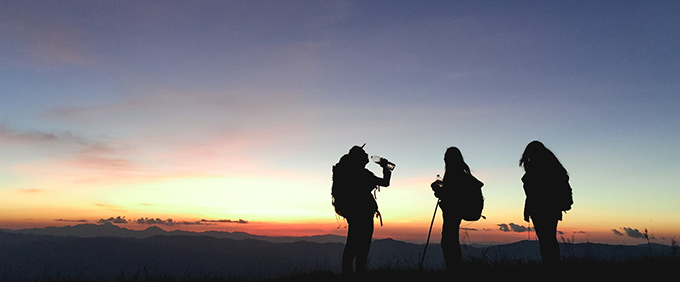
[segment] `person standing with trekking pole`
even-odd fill
[[[474,221],[480,218],[483,205],[483,199],[481,192],[482,182],[478,180],[470,173],[470,169],[464,160],[461,151],[455,147],[451,147],[446,150],[444,158],[445,166],[445,173],[442,180],[437,180],[430,185],[435,195],[439,199],[438,204],[442,211],[443,217],[441,244],[447,271],[452,271],[458,268],[462,265],[462,255],[459,237],[459,232],[460,224],[462,220]]]

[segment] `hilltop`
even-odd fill
[[[336,235],[294,236],[280,236],[276,237],[255,235],[244,232],[215,231],[195,232],[179,230],[170,231],[166,231],[154,225],[142,230],[131,230],[108,222],[101,224],[80,224],[72,226],[54,227],[37,228],[13,230],[5,229],[0,229],[0,231],[11,233],[76,237],[81,238],[108,237],[137,238],[147,238],[159,235],[178,236],[206,236],[216,238],[232,239],[239,240],[250,239],[276,243],[287,243],[299,241],[304,241],[322,243],[345,243],[345,237]]]
[[[224,280],[261,280],[308,281],[335,280],[338,274],[343,243],[335,242],[317,242],[307,241],[318,237],[285,237],[291,242],[275,242],[247,238],[249,234],[235,234],[246,239],[218,238],[201,233],[182,235],[152,227],[142,231],[126,231],[119,227],[83,225],[66,228],[51,228],[4,232],[0,232],[0,281],[60,279],[98,280],[188,280],[192,281],[209,279]],[[676,247],[652,244],[630,246],[584,243],[580,244],[561,244],[565,264],[573,270],[608,271],[646,273],[650,275],[663,272],[657,268],[673,269],[680,265]],[[423,245],[409,243],[388,239],[374,240],[369,257],[369,268],[375,270],[371,275],[399,278],[438,279],[442,274],[443,261],[439,245],[431,245],[426,256],[424,272],[416,272],[422,253]],[[536,241],[522,241],[516,243],[483,247],[464,245],[463,250],[466,263],[466,273],[473,273],[501,278],[501,275],[526,274],[541,270],[538,263],[538,245]],[[138,237],[94,236],[92,232],[86,237],[44,235],[50,233],[68,234],[77,230],[98,230],[121,232],[116,234],[134,234]],[[226,236],[234,233],[216,233]]]

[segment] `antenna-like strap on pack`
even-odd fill
[[[380,224],[381,228],[383,226],[383,222],[381,214],[377,209],[376,211],[376,218],[377,216],[380,220]]]

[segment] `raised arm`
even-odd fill
[[[391,176],[392,172],[387,166],[383,166],[383,178],[380,178],[376,177],[378,186],[387,187],[390,185]]]

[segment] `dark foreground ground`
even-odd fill
[[[548,267],[532,262],[510,262],[492,265],[484,262],[476,262],[468,263],[453,273],[442,270],[392,269],[374,269],[361,276],[346,277],[336,272],[316,272],[304,273],[263,280],[237,279],[231,279],[209,276],[177,279],[167,275],[151,276],[141,273],[126,277],[120,277],[112,281],[124,282],[133,281],[147,281],[151,282],[160,281],[188,282],[199,281],[224,282],[231,281],[251,281],[255,282],[264,281],[274,282],[303,281],[428,281],[560,281],[680,281],[680,259],[663,258],[618,262],[584,261],[564,261],[560,266]],[[99,280],[84,280],[62,279],[57,277],[41,281],[70,281],[74,282],[95,281]]]
[[[268,281],[345,281],[349,280],[358,281],[490,281],[638,281],[680,281],[680,259],[657,259],[653,260],[621,262],[584,262],[566,261],[557,267],[545,267],[536,263],[506,263],[498,265],[491,265],[483,263],[470,263],[458,270],[451,273],[443,270],[429,270],[424,271],[412,270],[384,269],[371,271],[362,277],[353,277],[349,279],[337,273],[312,273],[280,278]]]
[[[7,281],[114,281],[118,282],[139,281],[345,281],[457,281],[461,280],[496,281],[680,281],[680,257],[677,244],[665,245],[651,243],[633,246],[586,243],[561,243],[560,248],[564,260],[560,267],[541,267],[538,241],[522,241],[503,245],[481,246],[464,245],[462,249],[465,265],[459,269],[448,273],[442,270],[444,260],[439,245],[433,244],[425,256],[424,271],[417,270],[424,251],[423,246],[389,239],[373,240],[369,257],[369,271],[364,277],[347,279],[339,274],[343,244],[302,241],[279,243],[248,239],[241,240],[203,236],[156,235],[144,238],[102,237],[82,238],[69,236],[36,235],[0,232],[0,282]]]
[[[680,281],[680,261],[648,261],[646,262],[613,263],[597,263],[593,264],[583,263],[566,262],[560,267],[549,268],[534,264],[510,264],[493,266],[489,265],[468,265],[457,271],[450,273],[443,270],[436,270],[428,271],[387,269],[370,271],[365,276],[348,278],[336,273],[312,273],[280,278],[269,281],[406,281],[542,281]]]

